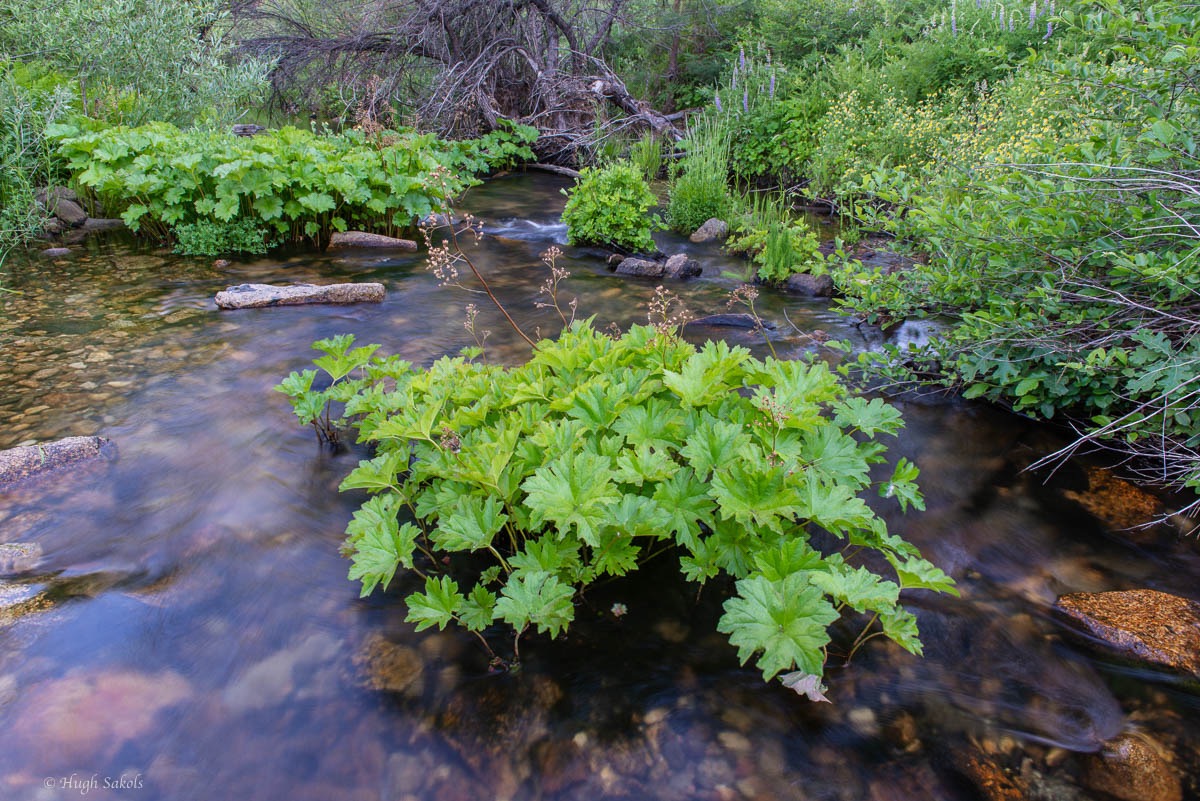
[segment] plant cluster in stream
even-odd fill
[[[719,624],[744,663],[754,657],[766,680],[784,672],[789,685],[817,690],[826,660],[830,626],[844,614],[862,613],[866,626],[851,650],[878,632],[919,653],[916,619],[898,603],[901,591],[911,587],[953,592],[951,580],[887,527],[863,499],[886,447],[876,439],[900,429],[900,414],[882,401],[852,397],[825,363],[754,358],[746,349],[712,341],[697,349],[664,318],[670,298],[660,290],[660,318],[617,337],[597,332],[588,321],[574,323],[555,339],[540,340],[526,364],[510,367],[475,362],[476,348],[421,369],[343,336],[317,342],[316,368],[292,373],[281,385],[302,422],[330,426],[329,409],[336,405],[375,451],[344,479],[342,490],[365,490],[373,495],[353,516],[344,548],[364,595],[390,584],[399,569],[423,576],[424,588],[407,596],[408,618],[419,629],[456,623],[486,639],[505,625],[519,638],[530,629],[557,637],[571,624],[579,597],[598,579],[631,573],[648,557],[665,550],[677,555],[682,574],[700,584],[726,576],[736,583]],[[914,465],[901,458],[877,492],[901,505],[922,508]],[[874,571],[890,563],[889,576]]]
[[[651,234],[659,224],[657,217],[648,216],[647,212],[657,201],[641,172],[628,162],[617,162],[601,168],[583,168],[575,186],[563,192],[568,198],[561,218],[568,227],[568,242],[573,245],[596,245],[613,247],[629,253],[649,253],[657,250]]]

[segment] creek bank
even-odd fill
[[[1135,590],[1066,594],[1057,600],[1055,607],[1077,630],[1124,658],[1168,669],[1200,680],[1200,604],[1184,598],[1153,590]]]
[[[43,224],[44,234],[48,237],[61,237],[68,242],[78,242],[91,233],[127,227],[122,219],[96,218],[90,217],[74,191],[66,187],[56,186],[38,188],[34,194],[35,202],[40,212],[50,215]]]
[[[116,455],[116,446],[108,439],[96,436],[69,437],[55,441],[11,448],[0,452],[0,490],[25,480],[102,459],[113,460]]]
[[[312,304],[350,304],[364,302],[381,302],[385,296],[385,287],[378,283],[345,283],[321,285],[302,283],[287,285],[245,284],[230,287],[216,294],[215,301],[218,308],[226,310]]]

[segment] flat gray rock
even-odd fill
[[[377,283],[349,283],[322,285],[301,283],[288,285],[245,284],[229,287],[215,296],[216,305],[221,309],[239,309],[291,305],[318,304],[348,304],[364,302],[381,302],[385,296],[384,285]]]
[[[119,218],[88,218],[83,224],[82,229],[86,232],[97,232],[122,229],[127,227],[123,220]]]
[[[54,471],[102,459],[112,459],[115,455],[115,446],[107,438],[91,436],[87,437],[71,437],[51,442],[28,446],[22,446],[0,451],[0,489],[30,478]]]
[[[411,240],[358,231],[348,231],[344,232],[335,232],[331,237],[328,249],[353,248],[395,248],[414,251],[418,249],[417,243]]]

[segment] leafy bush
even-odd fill
[[[375,444],[377,456],[358,465],[341,486],[373,493],[349,524],[345,549],[364,594],[389,585],[401,567],[424,577],[424,590],[408,595],[408,620],[421,629],[455,622],[481,635],[503,622],[519,636],[531,628],[557,637],[573,622],[575,598],[593,581],[634,571],[647,553],[666,541],[676,549],[684,576],[700,584],[724,574],[737,582],[717,628],[730,636],[743,663],[755,655],[765,679],[790,670],[821,675],[830,625],[846,610],[878,615],[884,633],[910,651],[920,652],[915,618],[898,604],[900,591],[911,586],[952,592],[952,582],[885,526],[860,497],[871,485],[870,466],[881,461],[884,446],[873,438],[899,429],[900,413],[880,401],[851,397],[823,362],[759,361],[744,349],[711,342],[699,350],[670,332],[641,325],[614,339],[578,322],[553,341],[541,341],[527,364],[512,369],[445,357],[424,370],[375,354],[376,346],[354,348],[350,335],[315,343],[327,388],[316,392],[317,371],[293,372],[281,385],[302,422],[317,422],[335,400],[358,422],[359,440]],[[878,494],[922,508],[913,465],[901,458]],[[882,556],[895,572],[894,581],[812,541],[820,529],[861,553]]]
[[[265,254],[270,246],[268,231],[251,219],[241,219],[228,223],[221,223],[208,220],[180,224],[174,227],[172,232],[176,243],[175,252],[182,255],[200,255],[211,256],[234,253]]]
[[[446,199],[460,192],[468,179],[458,177],[445,165],[463,162],[473,151],[449,148],[431,135],[397,133],[384,142],[370,142],[359,133],[323,136],[289,127],[246,138],[224,133],[195,130],[183,132],[163,122],[135,128],[118,127],[92,130],[61,124],[50,129],[79,184],[97,191],[108,208],[123,208],[122,217],[134,231],[142,230],[165,239],[171,228],[206,221],[217,224],[248,220],[287,241],[309,241],[323,248],[333,232],[352,228],[393,234],[444,206]]]
[[[568,241],[572,244],[609,246],[629,252],[651,252],[657,249],[650,233],[658,224],[657,218],[647,214],[657,202],[647,183],[638,170],[626,162],[620,162],[601,168],[584,168],[575,186],[564,192],[568,197],[562,217],[568,228]]]
[[[519,124],[505,119],[500,119],[498,128],[476,139],[456,140],[447,144],[447,166],[477,175],[509,169],[521,163],[534,160],[535,156],[530,146],[538,139],[538,130],[531,126]]]

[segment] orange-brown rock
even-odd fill
[[[1026,801],[1028,794],[1025,787],[1018,777],[1009,774],[997,763],[978,751],[972,749],[955,755],[955,767],[977,787],[982,798],[988,801]]]
[[[1163,506],[1157,498],[1133,484],[1115,476],[1109,470],[1094,466],[1087,469],[1089,486],[1086,492],[1064,491],[1064,495],[1082,506],[1095,517],[1112,530],[1133,529],[1151,522],[1163,513]]]
[[[1101,754],[1087,756],[1080,779],[1085,787],[1120,801],[1182,801],[1182,783],[1171,765],[1170,754],[1158,743],[1149,736],[1138,731],[1124,734],[1106,744]]]
[[[1125,657],[1171,669],[1200,678],[1200,603],[1162,592],[1142,589],[1138,590],[1068,594],[1059,598],[1055,606],[1089,635]]]

